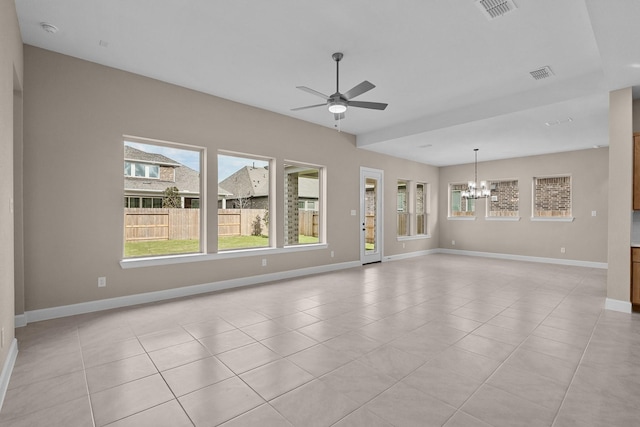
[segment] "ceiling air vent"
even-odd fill
[[[547,78],[553,76],[554,74],[550,67],[546,66],[539,69],[530,72],[530,74],[534,79],[539,80]]]
[[[516,9],[516,5],[514,4],[513,0],[477,0],[476,4],[487,18],[487,19],[492,20],[496,18],[500,17]]]

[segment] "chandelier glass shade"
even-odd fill
[[[485,198],[490,196],[490,190],[487,185],[487,181],[482,181],[478,182],[477,165],[477,153],[479,149],[474,149],[475,155],[475,172],[474,181],[468,181],[468,188],[461,193],[461,197],[468,199],[474,199]]]

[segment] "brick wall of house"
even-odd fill
[[[510,181],[494,181],[490,183],[491,194],[489,208],[489,216],[514,216],[518,215],[519,207],[519,195],[518,180],[512,180]],[[493,201],[496,196],[497,200]]]
[[[534,178],[534,216],[571,216],[571,180],[569,176],[564,177]]]
[[[175,169],[174,167],[164,166],[160,166],[159,179],[163,181],[175,182]]]
[[[285,217],[285,227],[287,234],[287,244],[297,244],[299,241],[299,209],[298,205],[299,197],[299,183],[298,179],[299,175],[298,173],[289,173],[287,176],[286,186],[287,214]]]

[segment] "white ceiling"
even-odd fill
[[[165,81],[325,126],[336,127],[332,114],[323,107],[294,112],[290,108],[321,103],[321,99],[295,88],[303,85],[329,95],[335,91],[335,64],[330,56],[337,51],[345,53],[340,66],[340,91],[344,92],[366,79],[378,86],[356,100],[389,103],[385,111],[350,108],[339,125],[342,131],[355,134],[360,148],[440,166],[473,162],[473,148],[479,148],[480,161],[608,146],[608,91],[640,84],[640,0],[514,0],[517,10],[489,21],[472,0],[404,0],[400,2],[381,0],[188,0],[15,0],[24,43]],[[528,72],[549,65],[555,76],[535,81]],[[60,28],[56,35],[43,31],[39,24],[46,21]],[[566,122],[546,127],[545,122]]]

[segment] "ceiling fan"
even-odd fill
[[[323,98],[326,102],[319,104],[295,108],[290,111],[296,111],[323,106],[327,106],[329,111],[334,114],[335,121],[345,118],[344,114],[348,107],[368,108],[369,109],[384,110],[388,104],[384,103],[357,101],[353,101],[352,99],[376,87],[367,80],[362,82],[343,94],[339,92],[339,63],[343,56],[341,52],[335,52],[332,57],[336,63],[336,93],[329,96],[304,86],[298,86],[296,88]]]

